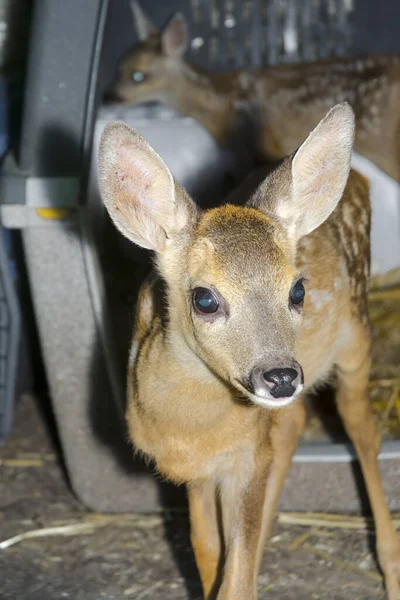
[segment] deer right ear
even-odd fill
[[[132,14],[134,26],[136,30],[138,37],[140,41],[145,41],[150,35],[154,33],[158,33],[158,30],[147,15],[146,15],[141,6],[136,0],[130,0],[130,6]]]
[[[191,221],[195,219],[196,207],[181,187],[175,183],[169,170],[160,157],[143,138],[140,134],[121,122],[113,122],[106,126],[101,140],[98,165],[100,190],[103,201],[113,221],[123,235],[141,247],[159,252],[163,251],[175,234],[188,226]]]
[[[161,38],[163,51],[165,55],[174,59],[179,58],[186,52],[188,41],[188,29],[186,20],[182,13],[176,13],[168,23],[162,32]]]

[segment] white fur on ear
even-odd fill
[[[185,226],[189,218],[191,202],[181,188],[176,186],[169,170],[160,157],[143,138],[140,134],[121,122],[108,123],[104,131],[100,145],[98,165],[100,191],[104,203],[113,221],[122,234],[135,243],[145,248],[161,252],[165,249],[166,241]],[[175,195],[178,188],[179,198]]]
[[[282,218],[288,218],[290,212],[290,220],[294,220],[297,238],[306,235],[315,229],[325,221],[336,207],[343,194],[350,170],[351,156],[355,132],[355,119],[353,111],[348,103],[342,103],[333,107],[326,116],[311,133],[296,153],[292,161],[292,179],[293,201],[290,205],[282,206]]]
[[[179,58],[184,54],[187,48],[188,38],[188,29],[186,20],[182,13],[178,13],[173,16],[164,29],[162,33],[162,47],[165,55],[171,58]]]
[[[145,13],[137,0],[130,0],[130,6],[131,10],[133,19],[133,23],[140,41],[145,41],[152,33],[156,33],[159,31],[156,27]]]
[[[312,132],[294,155],[283,160],[280,165],[265,178],[247,204],[275,219],[287,230],[294,243],[301,237],[310,233],[324,222],[334,210],[343,194],[348,178],[355,131],[355,121],[354,114],[349,104],[344,103],[334,106]]]

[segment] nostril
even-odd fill
[[[291,397],[296,392],[292,382],[298,377],[298,372],[292,368],[277,368],[263,373],[263,377],[266,383],[269,384],[271,395],[275,398]]]
[[[119,96],[112,88],[107,88],[103,93],[103,103],[106,104],[112,104],[121,102],[121,98]]]
[[[298,374],[296,370],[291,368],[277,368],[263,373],[263,376],[266,381],[276,386],[283,386],[290,385],[296,378]]]
[[[291,364],[292,368],[276,367],[267,371],[265,362],[255,366],[247,379],[242,380],[242,385],[251,393],[261,397],[271,399],[271,395],[274,399],[293,398],[302,391],[304,379],[301,366],[297,361],[288,359],[286,363],[282,360],[283,364]]]

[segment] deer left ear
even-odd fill
[[[343,194],[348,178],[355,131],[355,120],[353,111],[348,103],[342,103],[332,108],[326,116],[311,133],[292,158],[286,159],[282,165],[263,182],[249,203],[274,218],[286,229],[292,239],[296,240],[310,233],[324,222],[336,207]]]
[[[130,5],[134,26],[136,30],[138,37],[140,41],[145,41],[153,34],[159,33],[157,28],[143,10],[141,6],[137,0],[131,0]]]
[[[293,199],[291,211],[297,213],[297,217],[293,215],[297,230],[295,234],[299,237],[309,234],[326,220],[336,207],[343,194],[350,170],[351,156],[355,132],[355,120],[353,111],[349,104],[343,103],[332,108],[327,115],[313,131],[296,153],[292,162],[292,179]]]
[[[180,13],[176,13],[165,27],[162,33],[161,38],[163,51],[165,55],[171,58],[180,58],[186,51],[188,43],[188,26],[185,17]]]

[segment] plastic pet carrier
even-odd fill
[[[9,255],[7,251],[5,233],[0,227],[0,446],[2,445],[11,430],[13,413],[18,387],[18,371],[21,339],[20,310],[14,284],[10,271]]]
[[[160,506],[181,502],[180,492],[156,480],[139,460],[133,460],[124,424],[126,362],[137,288],[148,267],[148,255],[128,245],[109,223],[99,198],[96,163],[99,139],[105,123],[118,118],[137,128],[162,156],[178,179],[200,203],[211,202],[234,186],[252,165],[219,148],[209,134],[193,119],[184,117],[161,105],[126,107],[101,104],[102,93],[112,79],[120,55],[137,41],[128,0],[109,2],[102,0],[43,0],[35,3],[26,84],[22,133],[18,159],[8,170],[5,181],[8,203],[2,206],[2,221],[9,227],[21,228],[43,353],[55,413],[71,483],[80,500],[97,511],[150,511]],[[204,67],[219,70],[324,57],[400,51],[400,4],[389,0],[278,0],[164,1],[146,0],[141,4],[157,26],[163,25],[177,9],[186,16],[190,30],[189,58]],[[301,440],[279,507],[294,510],[360,510],[360,500],[354,477],[353,452],[342,439],[331,440],[322,434],[319,438]],[[391,509],[400,509],[400,438],[389,434],[382,444],[381,462],[384,484]]]
[[[27,350],[24,344],[20,302],[18,295],[18,270],[15,258],[15,247],[12,233],[4,229],[0,221],[0,446],[4,443],[12,428],[12,423],[15,404],[17,399],[27,382]],[[0,158],[1,164],[8,148],[9,140],[9,124],[10,92],[13,96],[15,72],[21,62],[26,46],[23,41],[27,23],[27,0],[0,0]]]

